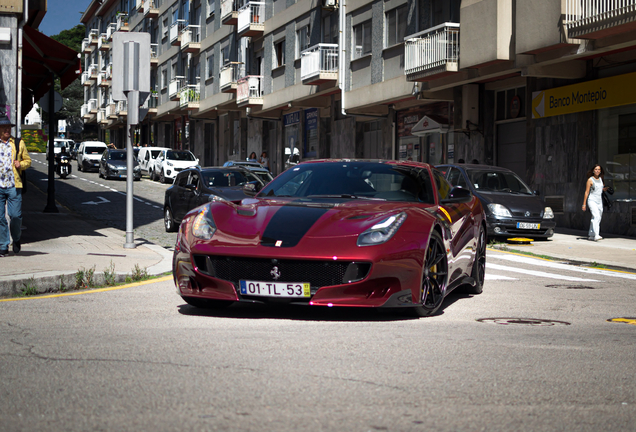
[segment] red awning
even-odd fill
[[[24,26],[22,59],[23,69],[22,81],[23,95],[27,97],[25,90],[29,89],[33,96],[33,100],[38,101],[43,95],[47,93],[54,80],[53,74],[60,78],[61,88],[65,88],[75,80],[81,72],[81,61],[77,52],[28,26]]]

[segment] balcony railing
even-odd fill
[[[90,75],[90,79],[97,79],[98,73],[99,73],[98,66],[97,64],[91,64],[88,69],[89,75]]]
[[[633,25],[636,20],[636,0],[566,0],[566,5],[565,22],[569,38],[586,38],[593,39],[616,33],[616,27]]]
[[[238,12],[237,4],[238,0],[221,0],[220,6],[221,16],[221,22],[224,24],[236,24],[237,20]]]
[[[86,54],[89,54],[91,51],[90,42],[89,38],[86,38],[82,40],[82,52]]]
[[[151,93],[148,99],[148,108],[151,109],[155,109],[158,107],[159,103],[159,98],[157,93]]]
[[[91,29],[89,33],[89,43],[92,45],[98,45],[99,33],[98,29]]]
[[[158,49],[159,45],[155,43],[154,44],[150,44],[150,52],[151,66],[153,66],[153,67],[158,65]]]
[[[117,115],[123,116],[127,115],[127,103],[126,99],[121,101],[117,101],[115,111]]]
[[[120,13],[117,15],[116,22],[116,30],[119,31],[128,31],[128,26],[129,18],[127,14],[125,13]]]
[[[200,100],[200,88],[199,84],[189,84],[179,89],[180,101],[180,107],[190,109],[194,109],[198,108]]]
[[[115,23],[110,23],[107,27],[106,32],[108,41],[111,41],[113,33],[117,31],[117,24]]]
[[[110,45],[107,33],[102,33],[99,38],[98,43],[98,49],[102,51],[106,51],[110,49]]]
[[[242,36],[253,36],[258,33],[262,33],[264,30],[265,8],[265,2],[254,2],[250,1],[238,10],[237,33]]]
[[[106,75],[106,79],[111,80],[112,78],[112,62],[111,62],[107,64],[104,70],[104,71]]]
[[[236,92],[236,85],[239,79],[245,75],[244,66],[243,62],[230,62],[223,67],[220,72],[220,90],[223,92]]]
[[[116,108],[116,104],[114,103],[109,103],[106,107],[106,115],[107,117],[112,119],[117,117]]]
[[[97,78],[97,82],[98,86],[104,87],[108,87],[110,84],[110,82],[106,71],[100,71]]]
[[[169,84],[168,89],[169,96],[171,100],[180,100],[179,91],[185,84],[185,77],[181,76],[175,76]]]
[[[322,44],[322,43],[304,50],[301,54],[301,79],[304,81],[317,79],[321,80],[325,80],[329,79],[333,80],[337,79],[338,69],[338,44]]]
[[[89,99],[88,104],[89,113],[94,114],[96,114],[98,109],[98,100],[96,99]]]
[[[237,84],[237,91],[236,102],[238,106],[244,106],[263,105],[261,86],[263,77],[259,76],[249,75],[239,80]]]
[[[97,113],[97,122],[101,123],[102,122],[107,122],[108,119],[106,115],[106,108],[100,108]]]
[[[169,31],[169,40],[172,45],[176,45],[179,41],[179,37],[181,32],[187,25],[187,21],[180,19],[171,24]]]
[[[405,41],[405,72],[408,80],[413,80],[431,76],[453,72],[457,72],[459,60],[459,35],[460,25],[456,23],[445,23],[409,37]]]
[[[144,16],[147,18],[156,18],[158,15],[159,10],[158,9],[155,0],[144,0],[143,7]]]
[[[186,52],[198,52],[200,48],[200,39],[200,25],[186,25],[181,32],[181,42],[180,40],[182,50]]]
[[[90,86],[91,84],[90,79],[90,75],[89,71],[83,71],[81,75],[81,84],[86,86]]]
[[[90,113],[89,105],[87,104],[83,104],[81,107],[81,117],[85,117],[89,115]]]

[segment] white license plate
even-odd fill
[[[120,178],[127,178],[127,175],[125,174],[121,175],[120,174]]]
[[[303,282],[293,283],[269,282],[240,280],[240,291],[242,295],[260,296],[267,297],[305,298],[311,297],[310,288],[310,283]]]
[[[517,228],[520,229],[536,229],[536,230],[540,229],[540,224],[536,223],[530,223],[518,222],[517,224]]]

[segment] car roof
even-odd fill
[[[432,165],[425,163],[413,161],[402,161],[386,159],[354,159],[343,158],[339,159],[321,159],[309,160],[303,161],[294,166],[316,163],[376,163],[383,164],[404,166],[420,168],[432,167]]]
[[[81,143],[83,144],[90,145],[101,145],[105,146],[107,145],[103,142],[95,141],[85,141]]]
[[[435,167],[454,167],[463,169],[468,170],[475,169],[492,171],[509,172],[514,172],[509,169],[504,167],[495,166],[479,164],[439,164]]]

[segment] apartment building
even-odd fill
[[[474,160],[507,167],[519,173],[553,208],[559,226],[586,230],[589,216],[581,211],[586,171],[599,161],[607,171],[606,182],[614,185],[616,205],[603,218],[602,231],[636,236],[636,86],[632,84],[636,67],[636,0],[263,0],[92,0],[81,19],[86,25],[84,84],[86,97],[83,118],[98,125],[102,139],[124,145],[126,104],[111,101],[109,86],[110,60],[109,41],[113,31],[147,31],[152,39],[151,95],[148,115],[138,129],[137,143],[191,149],[205,165],[215,165],[267,150],[275,174],[301,160],[330,157],[408,159],[434,163]]]

